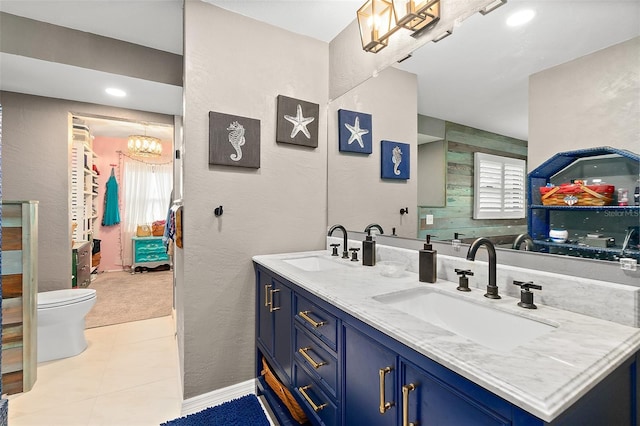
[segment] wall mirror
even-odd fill
[[[640,35],[640,5],[623,1],[608,2],[605,8],[591,2],[560,1],[552,2],[513,0],[485,16],[477,14],[465,20],[459,27],[455,27],[452,35],[436,43],[428,43],[413,53],[412,57],[393,67],[418,74],[418,149],[426,145],[437,153],[428,156],[431,162],[439,164],[439,169],[432,164],[424,173],[418,162],[418,175],[427,175],[433,182],[436,177],[445,176],[444,182],[432,185],[436,193],[424,195],[420,184],[417,188],[417,217],[413,215],[415,238],[422,239],[427,232],[436,229],[437,240],[451,240],[458,228],[464,241],[480,236],[504,236],[506,240],[498,242],[506,249],[511,247],[515,236],[527,231],[527,219],[495,221],[486,231],[480,231],[471,216],[455,218],[455,213],[466,214],[460,200],[446,192],[464,181],[472,182],[472,172],[463,161],[456,163],[451,161],[451,141],[459,145],[462,136],[478,138],[477,145],[488,151],[510,151],[527,160],[529,172],[557,152],[581,148],[577,144],[564,146],[564,140],[548,140],[542,143],[531,136],[529,79],[532,75],[633,39]],[[521,27],[508,27],[505,22],[510,15],[523,9],[533,9],[535,13],[533,20]],[[630,149],[629,145],[619,146],[619,137],[585,141],[586,147],[601,146]],[[369,212],[368,216],[352,228],[361,232],[376,212]],[[449,180],[452,163],[463,172],[456,182]],[[328,210],[332,210],[340,195],[330,191],[328,195]],[[640,129],[637,120],[626,124],[637,139]],[[633,81],[627,81],[630,90],[638,91],[637,71]],[[423,117],[432,121],[433,126],[420,127]],[[615,118],[602,113],[604,124]],[[333,173],[329,161],[329,181]],[[575,121],[570,121],[569,126],[580,125]],[[438,226],[439,218],[447,226]],[[434,224],[427,224],[429,215]],[[466,197],[472,198],[467,189]]]

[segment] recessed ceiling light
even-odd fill
[[[508,26],[514,27],[518,26],[523,25],[533,19],[536,13],[532,10],[528,9],[527,10],[523,10],[516,12],[509,16],[506,22]]]
[[[123,97],[126,96],[126,92],[120,89],[114,88],[109,88],[105,89],[105,92],[113,96],[119,97]]]

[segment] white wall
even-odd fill
[[[528,166],[531,171],[557,152],[601,146],[612,146],[638,153],[640,149],[640,43],[640,36],[630,40],[532,75],[529,80],[529,143]]]
[[[362,231],[369,223],[379,223],[387,234],[391,234],[395,226],[397,235],[414,238],[417,225],[417,185],[418,177],[417,158],[417,80],[414,74],[388,67],[376,77],[368,80],[329,104],[328,167],[328,191],[329,225],[342,224],[348,230]],[[338,147],[338,112],[339,108],[372,114],[372,130],[373,152],[369,155],[340,153]],[[380,154],[380,140],[388,140],[410,144],[410,180],[384,180],[380,176],[381,161]],[[409,207],[409,215],[400,216],[399,210],[405,207]]]
[[[255,281],[251,257],[259,254],[324,248],[326,223],[326,111],[328,96],[328,44],[282,30],[218,8],[203,2],[187,1],[185,5],[185,25],[184,206],[184,281],[182,290],[184,331],[184,399],[255,377],[254,293]],[[208,165],[208,111],[214,111],[254,118],[261,120],[261,166],[259,170]],[[280,94],[320,104],[319,146],[315,149],[275,143],[276,99]],[[224,214],[216,219],[212,211],[219,205],[224,206]]]

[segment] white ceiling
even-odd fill
[[[454,34],[438,43],[429,43],[397,67],[418,74],[420,113],[527,140],[527,79],[530,74],[640,35],[640,2],[636,0],[610,0],[605,2],[589,0],[509,0],[506,5],[485,16],[475,14],[454,30]],[[0,11],[131,42],[178,54],[182,53],[182,0],[133,1],[109,0],[1,0]],[[182,115],[182,88],[0,53],[0,89],[169,114]],[[363,1],[265,0],[206,0],[210,3],[283,28],[328,42],[355,18],[355,12]],[[535,9],[537,14],[532,22],[518,29],[508,29],[504,23],[507,15],[526,7]],[[131,94],[125,99],[106,98],[102,89],[109,83],[123,85]]]

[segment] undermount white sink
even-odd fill
[[[554,326],[514,314],[495,309],[475,302],[432,291],[427,288],[422,287],[409,290],[377,296],[373,299],[386,305],[402,311],[409,315],[447,330],[489,348],[503,352],[507,352],[517,347],[554,330]],[[492,302],[487,300],[487,305]]]
[[[285,259],[282,261],[304,271],[322,271],[336,269],[344,267],[346,265],[341,264],[340,260],[336,260],[328,259],[324,257],[320,256],[309,256],[305,257],[301,257],[295,258]]]

